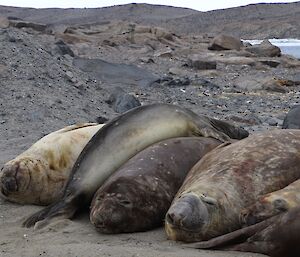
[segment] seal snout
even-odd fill
[[[203,202],[194,194],[185,194],[173,204],[166,215],[166,223],[176,228],[188,231],[195,232],[201,230],[202,226],[208,222],[209,216],[207,208]]]
[[[8,193],[17,192],[19,188],[19,186],[18,188],[17,177],[19,169],[19,165],[17,164],[15,164],[11,166],[4,166],[1,171],[2,175],[0,177],[0,182],[1,192],[4,196],[8,196],[10,194]]]

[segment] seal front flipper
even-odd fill
[[[60,217],[61,218],[72,218],[74,215],[77,209],[75,205],[71,204],[71,202],[67,203],[66,201],[60,201],[48,206],[40,211],[37,212],[32,215],[23,222],[23,226],[28,228],[34,226],[36,230],[36,228],[41,228],[48,224],[52,219]]]
[[[183,247],[199,249],[215,249],[232,250],[237,249],[238,246],[247,243],[242,243],[246,240],[257,233],[257,232],[261,231],[267,227],[274,222],[275,218],[276,217],[273,217],[269,219],[251,226],[239,229],[230,233],[220,236],[214,238],[207,241],[185,244],[182,245]]]

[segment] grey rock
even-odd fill
[[[240,49],[243,45],[242,41],[239,39],[232,36],[226,35],[221,34],[221,35],[216,36],[212,41],[208,48],[210,50],[218,50],[216,51],[225,50],[240,50]]]
[[[205,70],[216,69],[217,67],[217,63],[216,61],[207,59],[207,57],[199,55],[193,55],[188,58],[188,66],[198,70]]]
[[[115,112],[119,113],[123,113],[131,109],[141,105],[141,104],[137,98],[127,93],[122,89],[120,87],[116,87],[113,91],[109,98],[106,102],[112,107]]]
[[[300,129],[300,105],[297,105],[289,111],[284,119],[282,127],[284,129]]]
[[[67,54],[73,57],[74,57],[74,53],[71,49],[67,44],[65,44],[63,40],[57,40],[59,41],[55,42],[55,46],[52,51],[52,54],[67,55]]]
[[[246,48],[244,49],[247,51],[261,57],[274,57],[281,56],[281,52],[280,48],[272,44],[267,40],[264,40],[261,44],[253,45]]]

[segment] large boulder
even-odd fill
[[[285,129],[300,129],[300,105],[297,105],[288,112],[284,120],[282,128]]]
[[[228,35],[224,35],[222,34],[217,36],[212,40],[212,41],[208,48],[210,50],[215,50],[219,51],[222,50],[240,50],[240,49],[243,45],[241,40],[237,38]]]
[[[245,48],[245,50],[256,55],[260,57],[276,57],[281,56],[281,52],[280,48],[270,43],[270,41],[266,40],[264,40],[261,44],[253,45]]]

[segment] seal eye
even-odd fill
[[[129,205],[132,203],[130,201],[126,200],[120,200],[120,203],[124,205]]]
[[[201,200],[207,204],[212,206],[216,206],[217,204],[217,200],[211,197],[207,196],[203,194],[201,195],[200,196]]]

